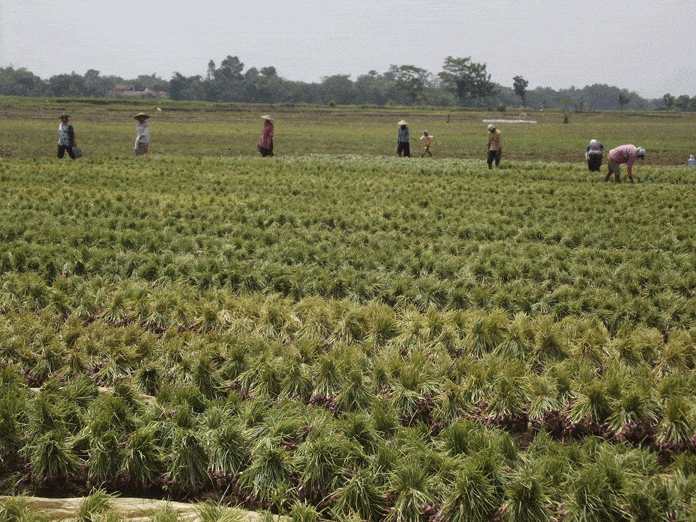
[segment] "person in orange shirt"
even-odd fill
[[[494,125],[490,124],[488,127],[489,134],[488,139],[488,153],[487,158],[488,168],[491,169],[494,161],[497,168],[499,165],[502,153],[502,142],[501,131],[496,129]]]
[[[424,157],[426,153],[432,158],[432,154],[430,150],[430,146],[432,145],[432,141],[434,140],[434,136],[429,135],[428,131],[426,129],[420,139],[421,140],[423,140],[425,148],[423,153],[421,157]]]

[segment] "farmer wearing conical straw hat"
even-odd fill
[[[408,127],[408,123],[403,119],[398,122],[399,127],[397,139],[397,145],[396,152],[398,156],[410,157],[410,133]]]
[[[270,156],[271,158],[274,154],[273,150],[274,146],[273,142],[274,132],[274,119],[269,115],[260,116],[264,121],[262,128],[262,134],[258,145],[258,149],[262,156],[263,157]]]
[[[140,113],[134,116],[137,121],[136,126],[135,155],[137,157],[143,154],[147,154],[149,149],[149,126],[147,120],[150,117],[144,113]]]

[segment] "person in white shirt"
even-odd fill
[[[140,113],[133,117],[137,120],[136,129],[137,134],[135,142],[135,156],[137,157],[140,155],[148,153],[149,143],[149,128],[147,120],[150,117],[144,113]]]

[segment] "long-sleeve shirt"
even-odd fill
[[[58,145],[66,147],[72,147],[74,142],[74,131],[72,125],[68,123],[61,123],[59,126],[59,138]]]
[[[136,130],[137,134],[136,141],[145,144],[149,144],[149,129],[148,122],[144,121],[143,123],[136,123]]]
[[[489,132],[488,143],[488,150],[493,151],[502,151],[502,138],[501,131],[496,129],[495,131]]]
[[[628,145],[623,145],[610,150],[609,157],[611,159],[615,162],[619,164],[626,163],[628,167],[632,167],[635,162],[637,158],[637,148],[631,144],[626,144]]]
[[[406,143],[410,142],[410,132],[408,127],[406,126],[399,127],[397,142],[402,143]]]
[[[618,164],[626,163],[627,167],[627,171],[630,177],[632,174],[632,168],[636,161],[637,157],[637,148],[631,144],[626,144],[610,150],[609,154],[609,158]]]
[[[603,154],[604,150],[604,147],[602,143],[598,142],[591,144],[587,146],[585,151],[587,155],[588,154],[592,153],[593,154]]]
[[[262,128],[262,132],[259,144],[260,148],[270,149],[272,146],[272,142],[274,135],[274,128],[273,124],[265,121]]]

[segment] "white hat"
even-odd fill
[[[261,116],[262,119],[267,120],[273,122],[274,122],[274,119],[269,115],[265,115]]]
[[[407,123],[406,121],[402,119],[402,120],[398,122],[398,125],[408,125],[408,121]]]
[[[638,147],[636,153],[637,156],[643,158],[644,158],[646,154],[646,150],[642,147]]]
[[[591,139],[590,142],[590,144],[594,144],[598,143],[596,139]]]
[[[488,127],[488,131],[492,131],[495,130],[495,126],[493,124],[489,124]]]

